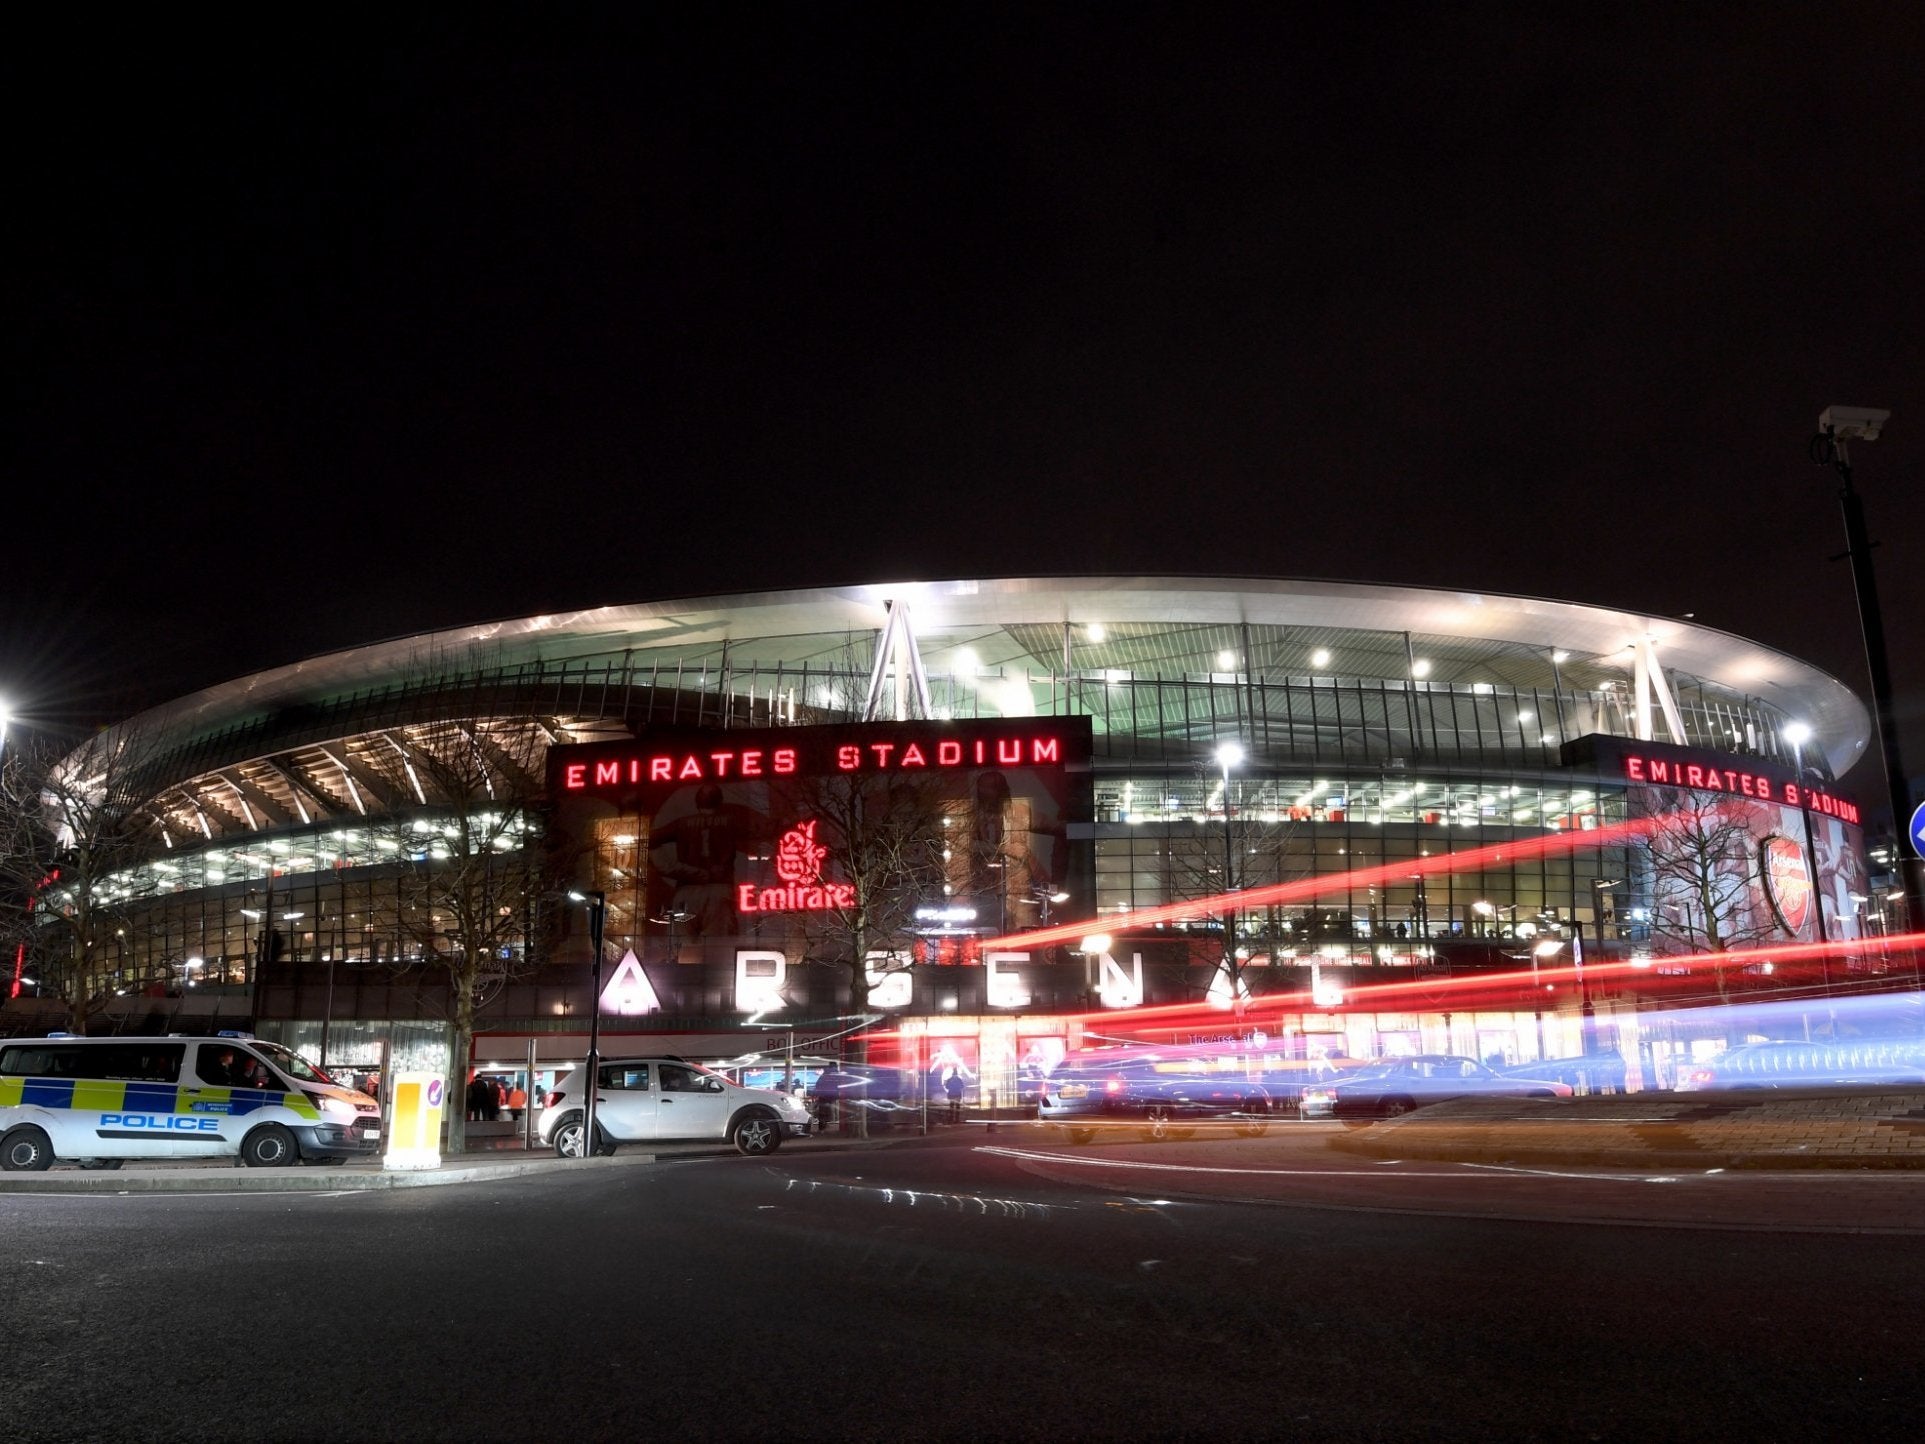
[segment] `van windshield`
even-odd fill
[[[280,1045],[253,1039],[251,1046],[292,1077],[303,1082],[316,1082],[337,1087],[333,1079],[298,1055]]]

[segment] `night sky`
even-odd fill
[[[1925,6],[855,6],[819,4],[516,12],[102,10],[12,33],[7,48],[6,525],[0,690],[41,725],[69,732],[192,688],[336,647],[492,617],[695,594],[890,578],[1103,571],[1315,576],[1537,594],[1684,615],[1785,648],[1866,687],[1833,477],[1805,454],[1826,403],[1892,407],[1887,436],[1854,452],[1878,553],[1912,771],[1925,771]],[[1875,762],[1850,779],[1867,801],[1880,796]]]

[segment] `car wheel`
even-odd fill
[[[1091,1127],[1070,1127],[1066,1129],[1068,1142],[1074,1145],[1085,1145],[1091,1142],[1095,1138],[1097,1130]]]
[[[1159,1141],[1189,1136],[1194,1133],[1194,1129],[1180,1129],[1174,1123],[1174,1111],[1166,1105],[1151,1105],[1146,1111],[1143,1135],[1147,1141]]]
[[[1269,1107],[1263,1100],[1246,1100],[1244,1106],[1235,1122],[1235,1131],[1238,1135],[1248,1137],[1261,1137],[1267,1132],[1269,1125]]]
[[[559,1157],[573,1159],[585,1156],[583,1149],[584,1119],[580,1111],[564,1116],[551,1135],[552,1146]],[[595,1127],[595,1156],[612,1156],[617,1146],[598,1121]]]
[[[298,1149],[293,1136],[285,1127],[277,1124],[266,1124],[249,1133],[242,1143],[240,1154],[241,1160],[247,1167],[279,1167],[291,1165],[298,1161]]]
[[[732,1130],[732,1142],[740,1153],[750,1156],[763,1156],[773,1153],[780,1146],[781,1132],[778,1122],[767,1114],[751,1114],[739,1119]]]
[[[0,1141],[0,1166],[6,1171],[44,1171],[50,1167],[54,1158],[49,1139],[41,1129],[30,1125],[23,1125],[10,1130]]]
[[[1379,1106],[1377,1111],[1380,1118],[1397,1118],[1412,1112],[1416,1106],[1413,1100],[1403,1097],[1392,1097],[1384,1100]]]

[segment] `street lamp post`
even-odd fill
[[[1805,858],[1809,881],[1809,892],[1815,911],[1817,939],[1821,944],[1829,941],[1825,918],[1819,868],[1814,842],[1810,809],[1805,798],[1805,774],[1802,762],[1802,746],[1812,736],[1812,729],[1805,722],[1793,722],[1782,728],[1782,736],[1794,748],[1794,765],[1797,776],[1800,800],[1799,806],[1803,827]],[[1827,963],[1827,992],[1829,987]]]
[[[1244,760],[1244,747],[1234,739],[1218,744],[1215,755],[1222,770],[1223,790],[1225,865],[1223,888],[1225,896],[1223,913],[1224,931],[1225,967],[1230,1007],[1233,1011],[1239,1009],[1241,1001],[1239,969],[1236,950],[1235,909],[1228,896],[1233,889],[1235,843],[1230,791],[1230,771]]]
[[[1907,929],[1925,927],[1925,860],[1906,857],[1902,833],[1911,810],[1907,779],[1900,753],[1889,666],[1871,552],[1860,497],[1854,488],[1847,443],[1852,440],[1875,441],[1890,413],[1879,409],[1830,406],[1820,415],[1818,435],[1812,440],[1811,459],[1833,467],[1842,482],[1839,494],[1859,611],[1884,768],[1895,827],[1902,831],[1894,861],[1907,908]]]
[[[603,937],[606,906],[604,893],[600,891],[584,893],[571,891],[568,895],[571,900],[584,904],[588,907],[593,954],[589,1041],[584,1089],[584,1109],[582,1154],[584,1158],[593,1156],[595,1148],[596,1105],[599,1086],[599,1023],[603,966]]]

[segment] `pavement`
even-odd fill
[[[338,1192],[427,1187],[538,1175],[563,1176],[571,1172],[651,1163],[668,1158],[735,1155],[734,1147],[721,1141],[662,1144],[650,1150],[622,1147],[613,1156],[587,1160],[559,1158],[550,1148],[525,1149],[520,1140],[486,1136],[471,1140],[467,1151],[429,1168],[386,1169],[378,1158],[333,1164],[250,1170],[234,1159],[130,1162],[117,1169],[85,1169],[58,1162],[46,1172],[0,1172],[0,1193],[133,1193]],[[869,1140],[830,1134],[790,1140],[782,1145],[781,1155],[876,1148],[901,1139],[888,1135]]]
[[[1644,1170],[1705,1169],[1925,1169],[1925,1089],[1858,1092],[1788,1089],[1744,1092],[1606,1094],[1559,1100],[1462,1100],[1423,1108],[1402,1117],[1333,1134],[1328,1145],[1341,1151],[1375,1158]]]
[[[1327,1149],[1379,1159],[1644,1171],[1727,1169],[1774,1170],[1925,1169],[1925,1089],[1854,1093],[1819,1090],[1719,1093],[1597,1095],[1559,1100],[1465,1100],[1428,1106],[1402,1118],[1343,1128],[1278,1121],[1272,1134],[1315,1125]],[[609,1159],[567,1160],[544,1148],[527,1149],[514,1125],[470,1125],[467,1151],[428,1169],[386,1169],[378,1159],[284,1169],[246,1169],[233,1160],[135,1163],[111,1171],[59,1165],[44,1173],[0,1172],[0,1192],[59,1193],[352,1191],[422,1187],[643,1164],[674,1158],[734,1153],[722,1142],[666,1143],[647,1150],[625,1147]],[[920,1141],[925,1135],[905,1128],[864,1139],[833,1133],[786,1141],[782,1156],[877,1148]],[[978,1143],[998,1141],[998,1130],[980,1115],[961,1128],[938,1128],[929,1137]],[[1000,1142],[1033,1136],[1033,1122],[1003,1119]]]

